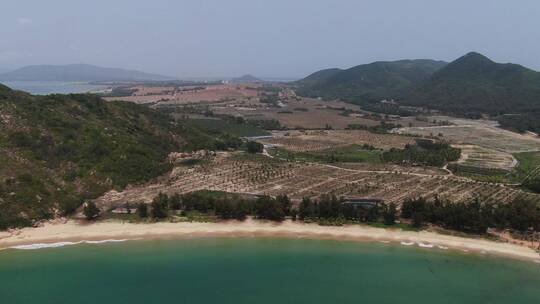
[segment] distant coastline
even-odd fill
[[[48,223],[41,227],[0,232],[0,249],[35,249],[53,247],[59,247],[84,243],[102,243],[141,239],[166,239],[189,238],[222,237],[268,237],[322,239],[331,239],[347,241],[367,241],[389,243],[406,246],[415,246],[426,249],[453,250],[507,257],[540,263],[540,254],[529,248],[512,244],[473,238],[469,238],[439,234],[433,232],[423,231],[418,232],[379,228],[357,225],[338,227],[332,227],[286,221],[280,224],[251,220],[244,222],[199,223],[197,222],[136,224],[117,221],[108,221],[89,224],[82,224],[72,220],[63,223]]]

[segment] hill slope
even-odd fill
[[[326,69],[318,71],[309,75],[303,79],[296,81],[295,85],[296,84],[302,86],[314,86],[318,84],[322,83],[328,79],[329,78],[343,71],[342,69],[336,68],[329,68],[331,69]]]
[[[504,64],[496,63],[482,55],[474,52],[461,57],[438,71],[428,80],[413,88],[403,96],[402,103],[409,105],[429,107],[461,115],[473,112],[485,113],[495,115],[509,113],[523,113],[540,111],[540,73],[516,64]]]
[[[194,128],[174,123],[165,115],[146,107],[124,102],[107,102],[93,95],[63,95],[35,96],[12,90],[0,85],[0,228],[29,225],[38,220],[69,213],[76,209],[85,199],[94,198],[113,188],[122,188],[129,184],[144,182],[169,170],[170,166],[166,159],[168,154],[173,151],[213,147],[216,139]]]
[[[402,60],[390,62],[375,62],[370,64],[360,65],[346,70],[332,69],[317,72],[298,82],[299,87],[298,92],[301,95],[315,97],[322,97],[326,99],[333,99],[337,98],[352,102],[373,101],[378,101],[381,99],[392,98],[399,93],[415,84],[428,78],[436,71],[445,65],[443,61],[425,60]]]
[[[147,73],[138,71],[115,68],[106,68],[83,64],[72,64],[68,65],[37,65],[24,67],[4,74],[0,74],[0,81],[58,81],[73,82],[112,81],[138,81],[149,80],[157,81],[172,80],[173,78],[165,76]]]

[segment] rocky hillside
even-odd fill
[[[0,228],[29,225],[38,220],[71,213],[87,199],[93,198],[113,188],[122,188],[129,184],[144,182],[169,170],[170,166],[166,160],[167,155],[174,151],[216,147],[218,139],[190,126],[185,126],[170,120],[167,116],[143,106],[122,102],[107,102],[93,95],[65,95],[33,96],[26,93],[15,91],[0,85]]]

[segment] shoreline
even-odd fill
[[[72,220],[62,223],[47,223],[43,227],[33,228],[25,228],[11,232],[0,232],[0,250],[9,249],[37,249],[82,244],[94,244],[135,240],[203,238],[213,237],[226,238],[258,237],[263,238],[268,237],[298,239],[298,238],[364,242],[377,242],[426,249],[435,249],[477,253],[517,259],[540,263],[540,254],[532,249],[514,244],[493,241],[440,234],[434,232],[422,231],[416,232],[372,227],[360,225],[350,225],[335,227],[286,221],[282,223],[272,223],[249,219],[244,222],[231,221],[215,223],[186,222],[178,223],[159,222],[155,223],[131,223],[116,221],[107,221],[88,224],[80,224]]]

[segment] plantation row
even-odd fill
[[[402,148],[409,144],[414,144],[413,138],[409,137],[390,134],[377,134],[362,130],[330,130],[326,131],[309,131],[304,134],[292,134],[288,136],[281,136],[270,139],[262,140],[263,143],[276,145],[293,152],[320,151],[353,145],[367,145],[382,149],[395,148]]]
[[[300,200],[304,197],[318,197],[325,194],[333,194],[337,196],[356,196],[380,198],[398,204],[408,198],[422,197],[431,198],[437,196],[443,199],[455,202],[465,202],[477,198],[487,202],[510,202],[519,197],[540,201],[539,195],[500,185],[473,181],[453,176],[424,174],[417,170],[411,172],[385,171],[370,171],[347,169],[323,165],[288,162],[268,158],[258,159],[241,159],[226,155],[220,155],[213,160],[191,167],[176,167],[167,179],[158,183],[129,189],[121,193],[112,192],[97,200],[100,207],[120,204],[126,201],[136,201],[147,202],[160,192],[167,193],[185,193],[200,190],[210,190],[234,193],[246,193],[275,196],[286,193],[294,200]]]

